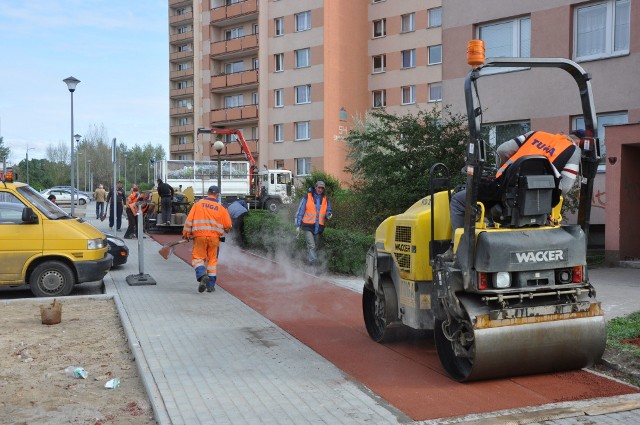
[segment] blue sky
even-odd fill
[[[168,2],[163,0],[1,0],[0,6],[0,135],[12,152],[10,159],[16,163],[23,159],[28,145],[30,158],[45,158],[48,144],[71,143],[71,96],[63,79],[72,76],[81,81],[74,92],[74,133],[82,135],[93,126],[104,126],[109,137],[131,146],[149,143],[162,146],[168,151],[169,124],[168,111]]]

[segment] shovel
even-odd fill
[[[169,258],[169,256],[173,253],[177,246],[178,245],[184,243],[189,242],[189,240],[183,239],[174,241],[164,244],[163,246],[159,251],[159,253],[165,260]]]

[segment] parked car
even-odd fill
[[[93,200],[93,196],[94,194],[93,192],[80,190],[78,188],[74,188],[76,192],[86,196],[91,200]],[[49,189],[61,189],[71,191],[71,186],[54,186]]]
[[[57,204],[71,204],[71,191],[67,189],[49,189],[42,192],[41,193],[43,197],[47,198],[51,195],[55,195]],[[74,197],[76,204],[84,205],[90,202],[90,198],[80,193],[76,193]]]
[[[107,240],[109,247],[108,253],[112,255],[113,259],[113,266],[117,266],[125,264],[128,260],[129,250],[125,243],[123,239],[110,234],[106,234]]]

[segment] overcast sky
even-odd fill
[[[0,0],[0,134],[4,139],[4,145],[12,149],[11,159],[15,164],[24,158],[28,144],[30,158],[45,158],[47,145],[62,142],[71,143],[71,95],[63,80],[71,75],[81,81],[74,92],[74,133],[82,135],[92,126],[104,125],[110,139],[114,137],[130,146],[150,143],[163,146],[168,152],[169,123],[168,114],[168,2],[164,0]]]

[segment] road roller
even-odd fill
[[[589,280],[586,258],[593,184],[600,156],[596,117],[589,75],[575,62],[562,58],[489,58],[481,63],[470,61],[473,68],[466,76],[464,85],[469,134],[466,156],[466,189],[464,226],[452,235],[449,205],[454,189],[450,189],[449,172],[442,163],[431,167],[431,190],[403,213],[387,218],[377,227],[374,244],[367,253],[362,305],[366,331],[375,342],[386,343],[406,337],[408,333],[433,336],[442,368],[453,379],[461,382],[568,370],[588,367],[598,361],[605,349],[606,329],[602,307]],[[508,166],[496,191],[496,205],[486,205],[478,200],[479,186],[486,180],[489,167],[481,132],[482,114],[477,87],[485,69],[500,67],[528,69],[547,68],[567,72],[577,83],[584,119],[586,136],[581,141],[581,168],[577,224],[567,224],[562,220],[557,171],[545,156],[522,157]],[[453,241],[453,255],[446,255]],[[517,77],[526,77],[526,71]]]

